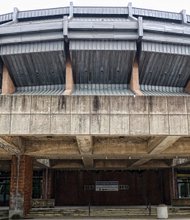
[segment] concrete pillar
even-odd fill
[[[135,59],[133,65],[131,76],[130,85],[130,89],[137,95],[142,96],[143,94],[140,89],[139,78],[139,68],[137,59]]]
[[[186,87],[185,88],[185,92],[190,93],[190,79],[189,82],[188,82]]]
[[[52,170],[47,168],[47,170],[46,168],[43,172],[43,180],[42,193],[43,199],[51,199],[53,196],[53,172]]]
[[[2,93],[3,95],[10,94],[14,93],[15,91],[15,87],[13,82],[11,78],[8,70],[6,66],[4,64],[3,68],[3,72],[2,83]]]
[[[64,95],[71,95],[74,89],[74,84],[73,73],[71,60],[69,57],[66,61],[66,76],[65,81],[66,79],[65,86],[65,90]]]
[[[17,156],[12,157],[11,169],[11,173],[10,194],[10,201],[9,214],[9,218],[22,218],[26,216],[28,214],[31,207],[32,193],[32,189],[33,171],[32,158],[28,156],[24,155],[16,157]]]

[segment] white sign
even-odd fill
[[[119,185],[118,181],[96,181],[96,191],[119,191]]]

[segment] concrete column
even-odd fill
[[[15,87],[13,82],[11,78],[8,70],[6,66],[4,64],[3,70],[2,85],[2,93],[3,95],[10,94],[14,93],[15,91]]]
[[[135,59],[134,62],[131,75],[130,85],[130,89],[137,95],[142,96],[143,94],[140,89],[139,78],[139,68],[137,59]]]
[[[53,196],[53,172],[52,170],[47,168],[47,170],[46,168],[43,172],[43,180],[42,193],[43,199],[51,199]]]
[[[185,88],[185,92],[190,93],[190,79],[189,82],[188,82],[186,87]]]
[[[66,61],[66,76],[65,80],[66,80],[65,86],[65,90],[64,95],[71,95],[73,91],[74,87],[74,84],[73,73],[71,60],[69,57]]]
[[[20,156],[12,156],[11,173],[10,194],[9,218],[22,218],[26,216],[28,214],[31,207],[32,193],[32,189],[33,171],[32,158],[28,156],[24,155]]]

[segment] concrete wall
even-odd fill
[[[0,135],[43,135],[41,134],[50,135],[65,135],[63,134],[72,135],[84,134],[101,135],[190,135],[190,97],[138,97],[116,96],[111,97],[107,96],[33,96],[10,95],[6,96],[0,96]]]

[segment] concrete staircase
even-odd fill
[[[85,206],[86,207],[68,207],[44,208],[32,209],[28,217],[33,218],[52,218],[59,217],[57,218],[68,217],[90,217],[88,216],[95,217],[136,217],[140,216],[145,217],[156,217],[157,213],[157,211],[156,206],[151,207],[151,211],[145,207],[141,206],[137,207],[102,207],[92,206],[89,212],[89,207]],[[181,207],[169,207],[168,209],[169,215],[170,217],[174,216],[176,217],[177,216],[190,217],[190,207],[183,208]]]
[[[57,207],[53,209],[32,209],[29,215],[29,217],[39,218],[42,217],[89,217],[87,216],[96,217],[117,217],[136,216],[149,216],[150,214],[148,209],[144,207],[117,207],[100,207],[92,206],[89,211],[89,207]],[[151,209],[151,216],[156,216],[156,208]]]

